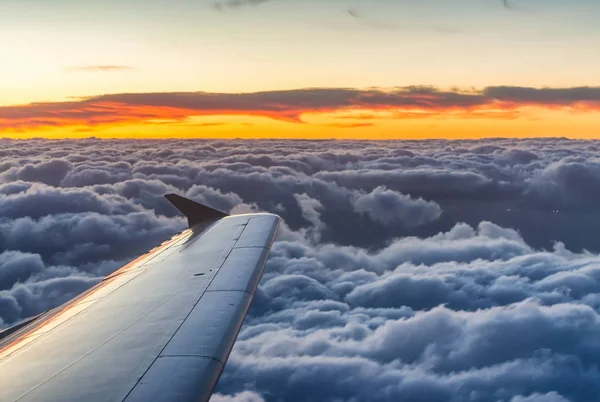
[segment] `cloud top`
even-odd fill
[[[184,227],[186,222],[162,196],[174,191],[224,211],[267,210],[285,218],[248,316],[221,379],[215,401],[387,401],[391,400],[511,402],[593,400],[600,392],[598,333],[600,329],[600,278],[598,154],[598,142],[557,139],[524,140],[347,142],[343,141],[123,141],[90,139],[74,141],[0,140],[0,326],[5,326],[58,305]]]

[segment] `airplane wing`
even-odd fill
[[[231,216],[176,195],[167,195],[168,199],[188,217],[190,228],[176,236],[107,277],[96,286],[62,306],[0,333],[0,401],[83,401],[87,402],[102,401],[205,401],[209,399],[223,369],[254,295],[280,221],[279,216],[261,213]]]

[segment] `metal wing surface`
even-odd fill
[[[0,333],[0,402],[16,401],[204,401],[208,400],[227,360],[259,281],[279,224],[279,217],[271,214],[253,214],[230,216],[177,196],[170,196],[170,200],[187,215],[192,228],[181,233],[106,278],[96,286],[64,305],[19,326]]]

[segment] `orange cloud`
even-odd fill
[[[246,116],[265,117],[285,122],[304,123],[303,116],[331,113],[349,113],[348,118],[353,115],[365,120],[373,114],[386,114],[389,119],[455,118],[460,119],[515,119],[526,113],[528,108],[539,108],[543,110],[600,111],[600,87],[556,88],[492,87],[481,90],[442,90],[431,87],[403,87],[390,89],[313,88],[292,90],[234,94],[195,92],[113,94],[96,96],[65,102],[52,102],[0,107],[0,130],[13,130],[22,131],[33,128],[151,123],[156,122],[183,122],[197,116]]]
[[[121,71],[134,70],[134,68],[130,66],[120,65],[91,65],[87,66],[83,66],[71,67],[66,70],[72,72],[106,72]]]

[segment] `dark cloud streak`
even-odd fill
[[[190,116],[228,115],[253,115],[291,122],[302,122],[302,115],[308,113],[323,113],[350,110],[397,112],[400,116],[416,118],[439,116],[452,112],[462,112],[470,114],[484,113],[488,110],[495,110],[498,116],[514,117],[515,111],[522,107],[529,106],[545,108],[578,108],[584,110],[600,111],[600,87],[548,88],[510,87],[505,86],[489,87],[479,90],[446,90],[425,86],[412,86],[387,89],[315,88],[235,94],[195,92],[158,93],[133,93],[100,95],[67,102],[37,103],[26,105],[0,107],[0,129],[48,126],[75,125],[92,125],[125,122],[141,122],[156,119],[184,120]]]
[[[418,29],[430,29],[440,33],[451,34],[461,32],[461,29],[456,27],[436,25],[430,25],[425,22],[421,22],[418,24],[402,24],[388,20],[378,19],[372,17],[358,9],[354,8],[347,9],[347,14],[354,19],[368,27],[385,30],[402,31]]]
[[[272,0],[224,0],[222,1],[217,1],[212,3],[213,7],[220,11],[227,9],[233,9],[242,7],[247,6],[254,6],[262,4]]]

